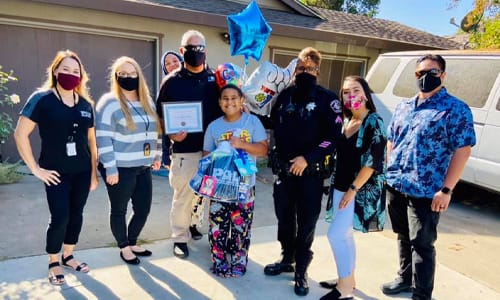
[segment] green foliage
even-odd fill
[[[493,49],[500,49],[500,0],[475,0],[472,10],[464,16],[461,22],[461,30],[470,34],[469,46],[473,48],[484,49],[484,48]],[[458,4],[461,0],[450,0],[450,8],[452,8]]]
[[[380,3],[380,0],[301,0],[301,2],[307,5],[312,6],[330,9],[345,12],[355,14],[365,15],[371,17],[375,16],[378,12],[378,7]]]
[[[8,73],[3,71],[0,64],[0,108],[6,106],[12,108],[14,104],[18,104],[19,97],[16,95],[10,95],[7,93],[8,89],[7,86],[8,82],[13,81],[17,81],[17,78],[13,77],[13,70]],[[0,113],[0,143],[4,142],[14,130],[12,118],[4,111]]]
[[[472,34],[470,38],[470,42],[475,48],[488,49],[500,49],[500,18],[496,18],[495,20],[485,20],[483,25],[484,27],[484,32],[476,32]]]
[[[3,110],[0,114],[0,184],[12,183],[20,180],[24,176],[16,171],[19,169],[21,162],[19,162],[12,164],[6,162],[2,162],[1,146],[14,130],[13,119]],[[13,70],[8,73],[3,71],[0,64],[0,108],[8,108],[12,109],[15,104],[19,103],[19,96],[14,94],[10,95],[6,92],[8,91],[7,84],[12,81],[17,81],[17,78],[13,76]]]
[[[13,164],[7,163],[1,163],[0,161],[0,184],[4,184],[13,183],[18,181],[22,178],[22,174],[18,172],[19,167],[21,166],[21,162],[20,161],[18,162]]]

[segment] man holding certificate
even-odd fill
[[[189,181],[196,173],[198,166],[198,162],[202,154],[204,131],[210,122],[222,115],[218,102],[218,89],[213,72],[208,68],[205,62],[207,53],[205,39],[202,33],[194,30],[190,30],[183,34],[179,51],[185,60],[182,68],[168,78],[162,86],[156,104],[157,113],[162,120],[165,132],[173,142],[172,147],[172,156],[169,179],[170,184],[174,191],[170,219],[174,244],[173,254],[181,258],[186,258],[189,254],[187,242],[191,237],[190,230],[192,203],[198,199],[189,188]]]

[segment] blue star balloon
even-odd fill
[[[230,46],[231,56],[242,55],[245,57],[245,65],[248,64],[249,57],[253,57],[255,60],[259,61],[262,55],[263,49],[271,33],[272,29],[264,18],[255,0],[254,0],[243,10],[237,14],[228,16],[228,25],[230,37]]]

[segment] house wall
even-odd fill
[[[168,21],[122,14],[26,1],[1,0],[0,5],[0,24],[41,28],[64,31],[70,34],[74,32],[90,34],[113,38],[136,39],[150,42],[154,45],[150,60],[144,63],[143,67],[153,68],[156,76],[152,76],[150,85],[155,93],[161,78],[161,73],[159,65],[159,58],[164,51],[171,49],[178,50],[182,34],[189,29],[195,29],[201,31],[206,37],[208,54],[207,59],[209,65],[214,68],[221,63],[232,62],[244,68],[244,60],[242,56],[231,57],[229,45],[222,40],[221,34],[227,31],[227,27],[221,28],[193,25],[186,23]],[[330,42],[318,41],[271,35],[264,50],[261,61],[271,59],[272,49],[283,49],[298,53],[304,47],[311,46],[316,48],[325,55],[338,56],[353,56],[367,60],[367,70],[375,60],[380,51],[376,49],[346,44],[344,39],[341,44],[334,40]],[[8,93],[16,93],[20,95],[28,95],[40,84],[40,80],[28,82],[21,78],[15,89],[11,89]],[[3,148],[4,156],[10,157],[11,161],[19,159],[11,138]],[[32,71],[42,77],[52,57],[45,62],[42,62]],[[101,87],[97,90],[92,88],[92,82],[107,80],[104,78],[92,77],[91,86],[93,97],[97,99],[101,93]],[[248,76],[260,64],[251,58],[246,70]],[[115,57],[130,53],[129,49],[117,48]],[[0,65],[4,65],[4,69],[9,69],[9,63],[2,60],[2,44],[0,44]],[[107,70],[112,60],[107,64],[100,61],[95,67]],[[32,59],[26,56],[18,58],[28,65]],[[88,59],[83,62],[87,65],[97,64],[93,59]],[[91,43],[84,51],[93,52]],[[37,49],[32,50],[33,55],[37,57]],[[83,49],[71,49],[78,53]],[[25,96],[21,103],[22,106],[26,100]],[[99,57],[100,53],[95,53],[95,57]],[[39,149],[34,149],[34,153],[38,153]]]
[[[168,49],[178,49],[182,34],[189,29],[198,29],[206,36],[208,53],[208,63],[213,67],[225,62],[231,62],[241,65],[245,64],[242,56],[230,57],[229,45],[222,41],[220,33],[227,32],[227,28],[218,28],[203,26],[193,26],[188,23],[170,22],[162,20],[96,11],[85,9],[81,9],[23,1],[3,0],[0,4],[0,22],[7,23],[11,22],[9,18],[17,19],[34,20],[41,22],[52,23],[68,30],[69,25],[79,26],[82,30],[98,29],[115,31],[115,35],[121,33],[126,36],[143,35],[160,35],[159,54]],[[271,34],[261,60],[270,59],[270,48],[296,49],[297,51],[308,46],[313,46],[323,53],[362,57],[368,58],[368,66],[369,68],[379,54],[379,49],[350,45],[343,43],[316,41],[277,36]],[[252,71],[258,64],[252,58],[246,72]]]

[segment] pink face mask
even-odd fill
[[[349,110],[351,109],[356,110],[360,109],[361,105],[361,103],[365,100],[363,96],[358,96],[360,97],[354,96],[349,96],[349,100],[344,102],[344,107]]]

